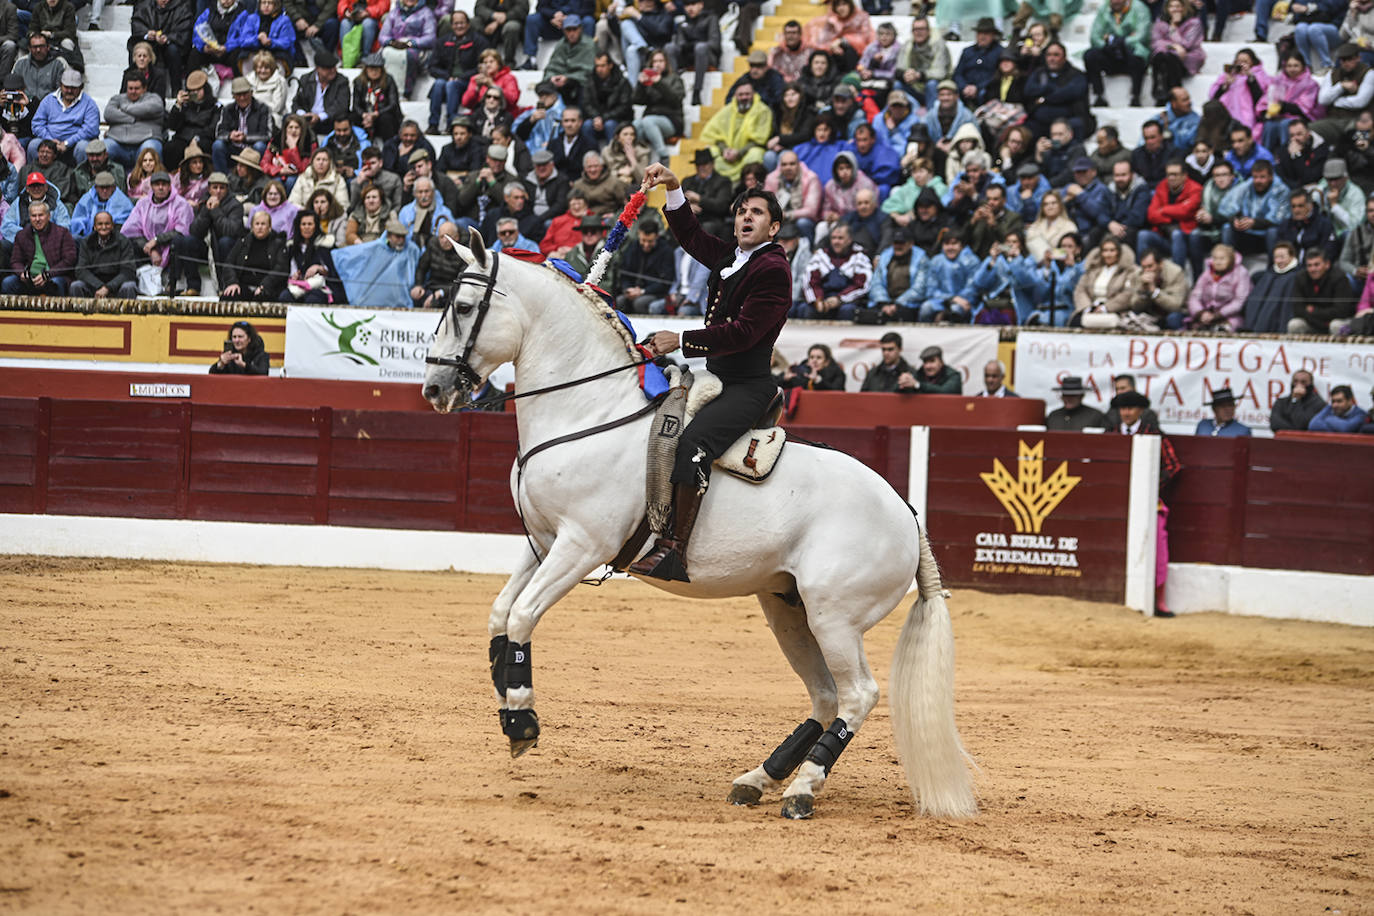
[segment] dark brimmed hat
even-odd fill
[[[326,50],[315,55],[315,67],[320,68],[329,69],[337,67],[339,63],[338,59],[333,53]]]
[[[919,355],[922,362],[933,359],[943,359],[943,354],[942,349],[938,346],[932,345],[924,348]]]
[[[800,232],[798,227],[793,221],[785,221],[781,226],[776,237],[779,240],[796,239],[800,238]]]
[[[536,95],[543,95],[547,94],[558,95],[558,88],[550,81],[545,80],[539,82],[535,88]]]
[[[1077,395],[1082,395],[1086,393],[1083,383],[1082,378],[1078,376],[1065,376],[1062,380],[1060,385],[1051,390],[1062,394]]]
[[[1071,171],[1075,172],[1084,171],[1092,171],[1096,172],[1096,166],[1092,160],[1085,156],[1081,156],[1073,161]]]
[[[599,216],[589,213],[583,217],[579,225],[579,229],[584,232],[591,231],[600,232],[605,228]]]
[[[913,242],[914,240],[910,231],[905,226],[898,226],[892,231],[891,240],[893,243],[900,242]]]
[[[1361,50],[1360,46],[1352,42],[1347,42],[1340,45],[1334,52],[1334,58],[1338,60],[1359,57]]]
[[[990,17],[982,17],[977,22],[974,28],[975,33],[988,32],[994,33],[1000,37],[1003,33],[994,19]]]
[[[1138,391],[1130,390],[1115,396],[1110,403],[1110,407],[1117,409],[1124,408],[1136,408],[1147,409],[1150,405],[1149,399]]]
[[[1204,406],[1213,407],[1220,405],[1235,405],[1236,399],[1229,387],[1222,387],[1214,391],[1212,395],[1212,400],[1204,403]]]
[[[709,149],[704,148],[700,148],[695,151],[693,158],[693,165],[714,164],[714,156]]]

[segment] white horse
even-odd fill
[[[755,595],[789,663],[805,683],[811,702],[810,716],[763,764],[735,779],[727,800],[750,806],[796,771],[783,796],[782,814],[795,819],[810,816],[830,768],[877,703],[879,692],[864,653],[863,634],[893,611],[915,578],[920,591],[900,634],[891,677],[892,730],[920,811],[939,817],[972,816],[976,811],[971,775],[953,717],[953,633],[934,556],[908,505],[878,474],[842,452],[793,444],[765,483],[754,485],[717,473],[702,505],[690,552],[691,583],[642,580],[675,595],[698,598]],[[512,468],[512,493],[540,559],[530,550],[493,603],[489,620],[492,672],[513,757],[537,742],[529,647],[533,630],[545,612],[582,580],[610,561],[635,531],[645,511],[646,451],[652,415],[579,438],[576,434],[633,415],[647,404],[632,364],[629,335],[602,299],[552,268],[489,252],[475,231],[466,250],[457,248],[465,264],[433,345],[423,395],[442,413],[469,402],[471,394],[499,365],[513,361],[517,392],[555,387],[523,401],[517,415],[519,442],[529,463]],[[564,388],[561,383],[623,367],[588,383]],[[536,446],[567,435],[570,439],[530,456]]]

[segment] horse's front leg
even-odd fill
[[[546,557],[537,566],[510,605],[506,614],[505,629],[504,663],[499,666],[505,704],[501,712],[502,730],[510,740],[512,757],[518,757],[537,744],[540,724],[533,708],[534,697],[532,684],[531,639],[533,630],[544,613],[601,564],[597,550],[582,539],[572,535],[558,536]],[[497,680],[497,665],[493,661],[493,680]],[[492,645],[494,653],[498,643],[494,636]]]
[[[505,668],[508,639],[506,634],[510,611],[516,599],[525,588],[539,566],[539,561],[532,549],[523,552],[521,561],[493,602],[488,622],[489,642],[489,662],[492,682],[499,707],[499,715],[504,726],[506,719],[506,694],[507,690]]]

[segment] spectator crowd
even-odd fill
[[[724,233],[737,191],[758,184],[775,193],[787,217],[778,238],[794,268],[794,316],[882,324],[892,321],[1338,334],[1374,332],[1374,0],[1258,5],[1255,42],[1266,42],[1275,17],[1294,26],[1275,42],[1279,67],[1269,73],[1254,50],[1241,49],[1199,101],[1186,88],[1226,26],[1226,14],[1196,0],[1107,0],[1092,14],[1022,3],[1013,18],[976,20],[972,42],[954,54],[955,23],[916,17],[903,37],[877,0],[833,0],[807,21],[787,21],[770,51],[748,51],[747,71],[726,88],[726,104],[696,129],[692,170],[682,186],[706,228]],[[686,130],[686,104],[700,104],[706,72],[722,62],[724,0],[478,0],[471,14],[436,0],[137,0],[119,93],[97,101],[87,92],[73,0],[0,0],[0,69],[9,69],[0,111],[0,252],[11,268],[3,289],[31,294],[198,294],[208,262],[224,298],[340,303],[366,286],[369,305],[440,305],[458,264],[443,239],[476,228],[494,247],[534,250],[587,269],[629,194]],[[698,314],[707,276],[649,215],[615,257],[605,282],[628,312]],[[1107,77],[1128,79],[1132,106],[1158,106],[1134,138],[1098,121]],[[1077,65],[1057,36],[1076,15],[1091,16],[1090,46]],[[555,42],[527,107],[511,67],[535,70],[541,40]],[[757,5],[743,2],[731,40],[742,53],[751,47]],[[426,76],[427,124],[401,113]],[[89,28],[96,29],[102,0],[93,0]]]

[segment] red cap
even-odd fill
[[[46,184],[46,180],[41,172],[32,172],[26,180],[26,185],[42,184]]]

